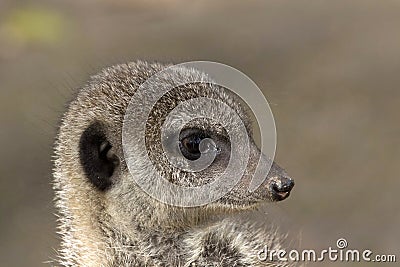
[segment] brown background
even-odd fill
[[[6,1],[2,0],[0,4],[0,134],[2,152],[0,156],[0,266],[41,266],[50,260],[58,243],[55,231],[55,221],[51,185],[51,149],[59,118],[72,94],[87,78],[105,66],[138,59],[180,62],[195,60],[209,60],[225,63],[245,72],[261,87],[269,100],[276,119],[278,136],[277,159],[297,181],[292,195],[287,201],[273,205],[295,236],[300,236],[301,247],[317,249],[335,245],[337,238],[345,237],[352,248],[371,249],[376,253],[399,254],[400,236],[399,190],[400,130],[400,1],[288,1],[284,0],[266,1],[119,1]],[[325,263],[314,266],[345,266]]]

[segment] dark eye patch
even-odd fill
[[[115,168],[118,164],[118,157],[111,151],[112,147],[105,134],[105,127],[99,122],[94,122],[82,133],[79,146],[80,152],[80,162],[87,177],[92,184],[101,191],[104,191],[111,187],[112,183],[112,178]]]

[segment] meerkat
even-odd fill
[[[137,185],[132,177],[136,175],[146,175],[141,172],[133,173],[128,170],[122,147],[122,130],[125,113],[131,99],[140,85],[153,75],[170,65],[138,61],[107,68],[91,78],[70,104],[62,119],[55,147],[54,185],[61,243],[57,263],[63,266],[290,266],[284,262],[259,261],[256,252],[266,245],[271,249],[281,249],[281,236],[276,232],[266,230],[248,221],[235,219],[234,215],[256,208],[260,203],[283,200],[289,195],[294,183],[284,170],[274,163],[261,186],[253,192],[248,192],[249,178],[255,167],[254,161],[261,153],[251,139],[249,162],[241,180],[230,192],[212,203],[196,207],[179,207],[160,202],[147,194]],[[215,178],[226,165],[229,155],[229,141],[221,127],[208,120],[199,120],[190,123],[181,135],[181,154],[188,159],[196,158],[199,152],[198,141],[206,135],[214,139],[221,150],[209,168],[198,173],[188,173],[171,165],[163,158],[159,132],[164,117],[179,103],[188,99],[202,96],[217,99],[225,103],[237,112],[250,128],[251,123],[245,110],[228,90],[205,83],[197,83],[175,88],[159,100],[150,114],[146,126],[146,137],[149,156],[166,179],[173,183],[185,186],[197,186]],[[186,70],[184,75],[200,75],[198,70]],[[132,156],[140,163],[144,154],[139,152]]]

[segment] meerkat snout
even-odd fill
[[[270,182],[269,189],[271,192],[271,198],[274,200],[278,201],[286,199],[289,196],[290,192],[294,186],[294,180],[288,177],[280,177],[276,179],[274,179]]]

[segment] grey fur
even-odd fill
[[[257,259],[257,253],[265,244],[271,249],[281,248],[282,237],[274,231],[269,231],[253,223],[236,220],[233,215],[256,208],[262,202],[271,201],[271,183],[289,177],[278,165],[274,164],[263,185],[253,193],[247,192],[250,178],[260,152],[252,141],[250,161],[245,173],[238,185],[224,197],[213,203],[202,207],[190,208],[173,207],[159,202],[150,197],[135,184],[124,160],[121,141],[122,127],[125,111],[135,91],[149,77],[168,66],[156,63],[137,62],[109,67],[90,79],[71,103],[63,118],[55,148],[54,188],[56,192],[56,203],[59,213],[59,233],[62,239],[61,247],[59,251],[59,264],[65,266],[287,266],[287,264],[275,262],[262,262]],[[207,84],[193,84],[175,90],[161,100],[150,116],[146,136],[149,143],[150,158],[157,163],[157,168],[173,183],[188,186],[199,185],[213,180],[226,164],[227,158],[223,154],[220,160],[206,171],[193,174],[185,173],[169,165],[162,155],[159,134],[160,122],[168,112],[167,107],[191,97],[204,96],[221,100],[237,111],[249,127],[250,123],[245,111],[233,95],[224,89]],[[80,138],[85,129],[95,121],[101,124],[107,138],[112,146],[111,152],[119,159],[119,163],[112,176],[112,186],[103,191],[96,189],[87,178],[80,162],[79,148]],[[223,134],[223,129],[209,122],[200,120],[192,122],[194,126]],[[183,75],[204,75],[195,70],[187,70]],[[132,175],[146,175],[144,170]],[[142,155],[138,152],[136,161],[140,161]],[[211,110],[216,107],[203,107]]]

